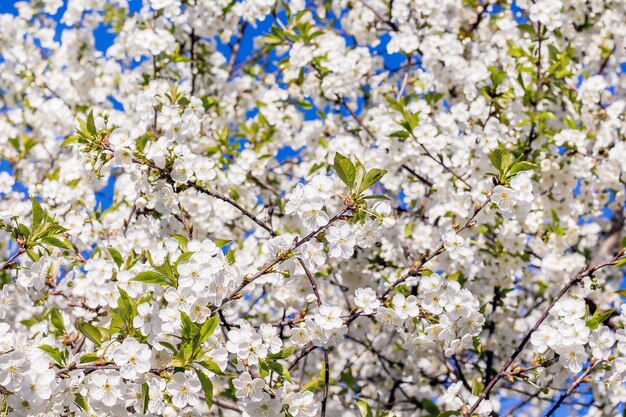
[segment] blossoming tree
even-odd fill
[[[358,417],[551,415],[569,410],[571,415],[612,416],[623,413],[626,396],[626,291],[622,287],[626,153],[625,91],[626,3],[619,0],[148,0],[131,9],[125,0],[33,0],[15,4],[15,13],[0,14],[0,252],[0,414],[20,416],[351,416]],[[112,39],[106,50],[95,45],[106,30]]]

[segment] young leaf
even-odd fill
[[[620,258],[615,265],[616,268],[621,268],[625,266],[626,266],[626,258]],[[626,296],[626,294],[623,295]],[[621,293],[620,295],[622,295]]]
[[[135,300],[130,297],[125,290],[119,287],[118,288],[120,295],[117,301],[117,311],[121,320],[127,324],[132,324],[132,321],[136,313],[136,305]]]
[[[86,322],[82,322],[77,325],[78,330],[83,334],[91,341],[96,345],[100,345],[102,341],[102,336],[100,331],[94,326]]]
[[[65,333],[65,329],[64,322],[62,316],[57,309],[53,308],[51,311],[51,321],[54,327],[61,332]]]
[[[196,328],[193,322],[188,315],[183,311],[179,311],[181,316],[182,326],[181,333],[184,340],[190,341],[193,337],[196,332]]]
[[[488,68],[491,74],[490,73],[490,78],[492,82],[492,86],[495,87],[499,86],[502,82],[506,76],[506,72],[495,67],[491,66],[488,67]]]
[[[138,274],[130,280],[132,281],[150,284],[167,285],[171,285],[167,278],[160,274],[156,272],[152,271],[145,271]]]
[[[501,177],[505,175],[509,168],[511,161],[511,157],[509,153],[505,150],[499,148],[494,150],[489,154],[489,158],[494,168],[497,170]]]
[[[373,417],[373,413],[370,406],[369,405],[366,401],[360,399],[356,399],[357,404],[361,415],[363,417]]]
[[[588,326],[591,330],[595,330],[597,328],[609,318],[615,309],[616,308],[611,308],[610,310],[603,313],[602,312],[601,314],[599,309],[596,310],[592,318],[586,322],[587,328]]]
[[[148,412],[149,398],[149,387],[147,383],[143,383],[142,386],[142,412],[144,415]]]
[[[300,389],[300,392],[311,391],[311,392],[315,392],[320,382],[320,378],[316,376],[316,377],[313,378]]]
[[[74,144],[78,142],[79,137],[74,135],[73,135],[64,139],[60,146],[63,147],[69,146]]]
[[[88,131],[92,136],[96,136],[97,134],[97,129],[95,125],[95,120],[93,114],[93,110],[91,110],[88,115],[87,120],[87,126],[86,126]]]
[[[222,370],[219,367],[214,361],[210,360],[204,360],[197,363],[199,364],[209,371],[216,374],[223,374]]]
[[[359,191],[363,191],[369,188],[378,182],[388,171],[375,168],[369,171],[366,175],[361,186]]]
[[[63,249],[71,249],[71,243],[69,248],[68,247],[68,243],[64,241],[53,236],[47,236],[40,239],[41,243],[46,245],[58,247]]]
[[[170,236],[174,238],[178,241],[179,247],[180,247],[182,251],[186,251],[189,240],[186,236],[179,234],[173,234]]]
[[[84,397],[79,393],[76,393],[75,396],[75,403],[78,407],[84,411],[87,411],[88,409],[88,404]]]
[[[88,353],[86,354],[85,354],[80,357],[80,363],[83,364],[88,363],[92,363],[100,359],[97,353]]]
[[[355,170],[355,178],[353,184],[353,188],[359,191],[359,192],[363,189],[362,186],[363,181],[366,174],[366,172],[365,168],[358,158],[355,157],[355,164],[354,162]]]
[[[112,248],[108,248],[108,250],[112,258],[118,267],[118,268],[121,267],[121,266],[123,262],[123,258],[121,254],[115,249],[111,247]]]
[[[206,341],[214,332],[217,327],[219,320],[218,316],[214,315],[205,321],[201,327],[197,337],[198,337],[197,341],[197,345],[199,345]]]
[[[45,213],[40,204],[34,197],[31,198],[32,206],[32,225],[31,230],[35,233],[37,232],[42,224],[45,217]]]
[[[206,403],[209,408],[212,406],[213,390],[213,385],[210,379],[199,369],[195,369],[197,375],[200,381],[204,394]]]
[[[228,252],[226,254],[226,258],[229,264],[230,265],[234,264],[236,260],[235,258],[235,254],[233,250],[228,250]]]
[[[270,359],[285,359],[292,355],[295,350],[296,346],[294,345],[290,347],[273,354],[268,354],[267,358]]]
[[[279,375],[284,379],[290,382],[291,382],[291,377],[288,368],[277,362],[270,360],[266,360],[265,362],[268,368],[274,372]]]
[[[356,170],[354,164],[347,158],[341,154],[337,152],[334,158],[334,168],[340,178],[348,187],[352,188],[356,175]]]
[[[178,352],[176,348],[171,344],[170,343],[161,341],[161,342],[158,343],[171,351],[176,354]]]
[[[62,365],[64,361],[64,356],[61,351],[49,345],[43,345],[39,346],[39,350],[40,349],[47,353],[57,364]]]
[[[510,168],[507,174],[508,177],[512,177],[520,172],[530,170],[537,169],[538,167],[537,165],[530,162],[524,161],[518,161],[520,162],[515,162]]]

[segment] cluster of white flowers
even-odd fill
[[[479,312],[479,301],[466,289],[460,287],[458,281],[446,281],[438,274],[434,273],[429,276],[422,278],[420,284],[420,305],[429,318],[416,325],[412,332],[403,335],[404,340],[403,347],[409,350],[434,349],[442,347],[446,356],[452,356],[472,347],[474,337],[480,334],[485,320],[484,316]],[[413,315],[409,313],[409,317],[415,317],[419,311],[415,305],[412,309]],[[400,307],[406,303],[404,297],[400,295]],[[406,315],[396,313],[398,318],[406,320]],[[396,299],[397,294],[394,298],[394,307]]]
[[[534,198],[532,193],[533,189],[531,179],[531,175],[527,170],[512,178],[510,182],[510,188],[500,185],[497,186],[493,189],[492,200],[506,217],[512,217],[523,218],[528,214],[531,209]]]
[[[618,1],[554,0],[483,1],[343,0],[142,0],[27,0],[1,6],[0,47],[0,416],[93,416],[360,417],[544,415],[571,404],[576,415],[602,416],[622,413],[626,395],[626,292],[623,288],[626,184],[626,72],[626,3]]]
[[[580,298],[568,298],[557,303],[550,313],[553,320],[544,323],[531,337],[531,342],[536,348],[539,354],[547,355],[549,349],[558,355],[558,366],[562,367],[558,373],[561,384],[566,382],[569,372],[577,373],[581,372],[590,355],[587,353],[586,346],[588,346],[592,357],[598,361],[605,361],[611,356],[613,346],[616,340],[616,333],[605,325],[600,325],[592,331],[588,323],[589,319],[586,315],[587,304]],[[624,334],[622,329],[619,334]],[[619,349],[623,350],[624,346]]]

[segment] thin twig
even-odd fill
[[[421,175],[405,164],[404,163],[401,167],[412,175],[425,185],[432,189],[433,186],[433,182]]]
[[[326,406],[328,397],[329,389],[329,380],[330,376],[328,350],[325,346],[323,349],[324,363],[324,391],[323,398],[321,404],[321,417],[325,417],[326,413]],[[303,260],[299,256],[297,259],[303,268],[305,273],[308,278],[315,295],[318,307],[322,306],[322,300],[314,277],[310,270],[307,268]]]
[[[226,196],[208,189],[194,182],[190,182],[183,183],[188,187],[192,188],[202,193],[226,202],[238,210],[271,234],[272,236],[276,236],[276,234],[270,226],[261,220],[255,215],[243,207],[234,200]],[[164,169],[160,168],[150,161],[143,161],[133,158],[133,162],[141,165],[145,165],[159,172],[163,176],[173,182],[175,182],[170,173]]]
[[[4,270],[9,268],[13,265],[13,261],[19,256],[25,252],[27,250],[22,246],[20,246],[19,250],[12,255],[5,261],[4,261],[0,267],[0,270]]]
[[[594,362],[594,359],[592,359],[588,367],[572,384],[559,398],[549,411],[546,413],[544,417],[550,417],[558,409],[565,399],[573,393],[578,387],[582,382],[587,382],[587,378],[594,368],[603,361]]]

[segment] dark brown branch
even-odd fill
[[[412,175],[425,185],[431,188],[433,187],[433,183],[428,179],[424,177],[405,164],[404,163],[401,167]]]

